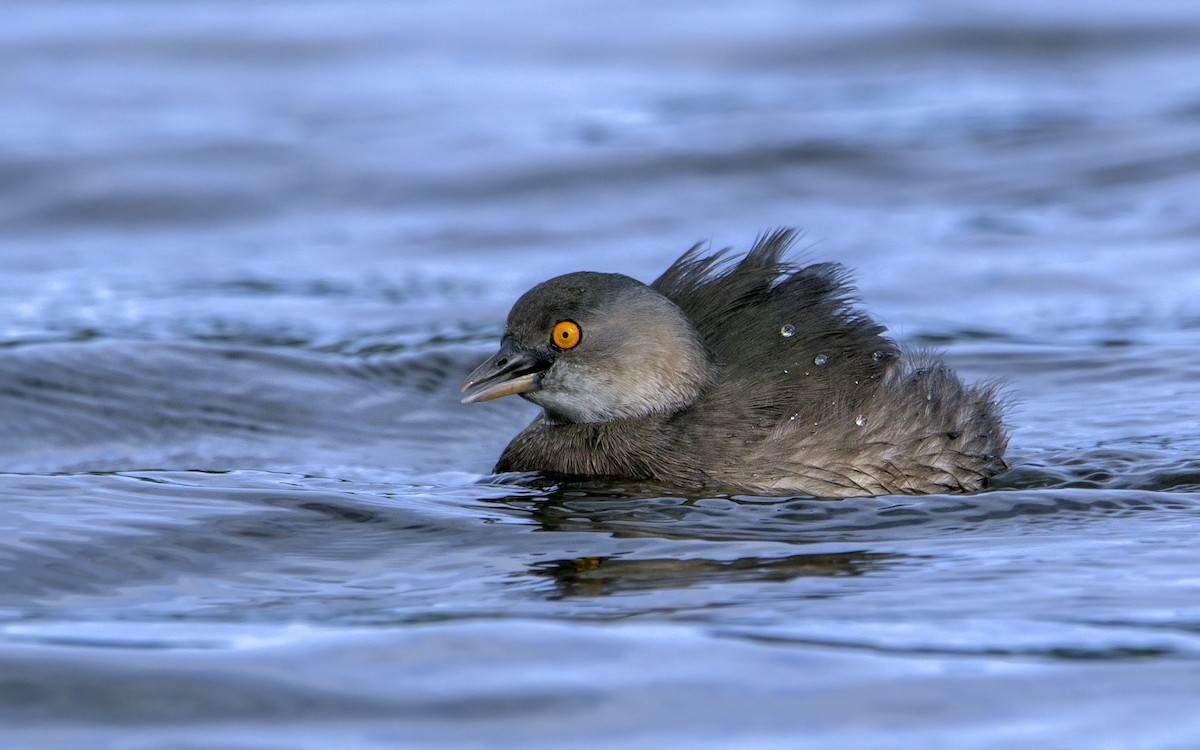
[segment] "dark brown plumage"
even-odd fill
[[[840,496],[978,491],[1007,467],[1002,457],[1008,443],[995,384],[967,386],[931,353],[903,354],[874,321],[854,306],[842,266],[828,263],[797,267],[783,260],[796,235],[793,229],[767,234],[737,263],[693,247],[649,286],[618,274],[572,273],[539,284],[519,299],[508,316],[500,352],[473,372],[464,386],[467,403],[518,393],[545,410],[507,446],[495,471],[540,471],[559,475],[650,480],[692,490],[719,489],[759,493]]]

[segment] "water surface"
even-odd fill
[[[1200,432],[1200,63],[1200,14],[1189,1],[1127,4],[755,2],[749,5],[270,3],[210,2],[12,2],[0,38],[0,530],[0,738],[13,747],[869,747],[1192,747],[1200,742]],[[693,497],[646,484],[533,487],[487,473],[502,448],[534,412],[518,399],[462,407],[457,385],[493,349],[509,304],[532,283],[568,270],[620,271],[649,281],[694,241],[746,247],[762,229],[804,226],[803,257],[852,266],[864,304],[907,346],[937,346],[966,378],[1003,377],[1013,393],[1011,471],[984,495],[848,499]]]

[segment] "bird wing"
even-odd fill
[[[721,370],[720,382],[712,397],[753,412],[754,421],[764,427],[795,419],[817,420],[852,410],[873,391],[872,382],[879,379],[899,353],[894,343],[884,336],[885,329],[857,308],[846,270],[838,263],[822,263],[801,267],[784,259],[799,237],[796,229],[784,228],[760,236],[745,257],[730,261],[728,249],[710,253],[700,245],[692,247],[650,285],[673,302],[689,317],[712,352]]]

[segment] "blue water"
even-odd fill
[[[1185,0],[1140,3],[926,2],[583,3],[81,2],[8,2],[0,37],[0,746],[19,748],[730,747],[1200,747],[1200,189],[1200,8]],[[488,476],[498,452],[535,412],[517,398],[463,407],[457,386],[494,347],[508,306],[531,284],[569,270],[619,271],[648,281],[695,241],[746,247],[762,229],[804,226],[803,257],[853,267],[862,303],[906,345],[937,347],[966,378],[1003,377],[1012,389],[1010,472],[982,495],[849,499],[682,497],[664,488],[616,485],[537,490]]]

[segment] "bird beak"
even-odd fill
[[[470,374],[460,390],[466,394],[461,403],[483,402],[510,395],[523,393],[536,389],[539,385],[542,374],[551,364],[544,358],[520,348],[510,338],[506,336],[498,353],[484,362]]]

